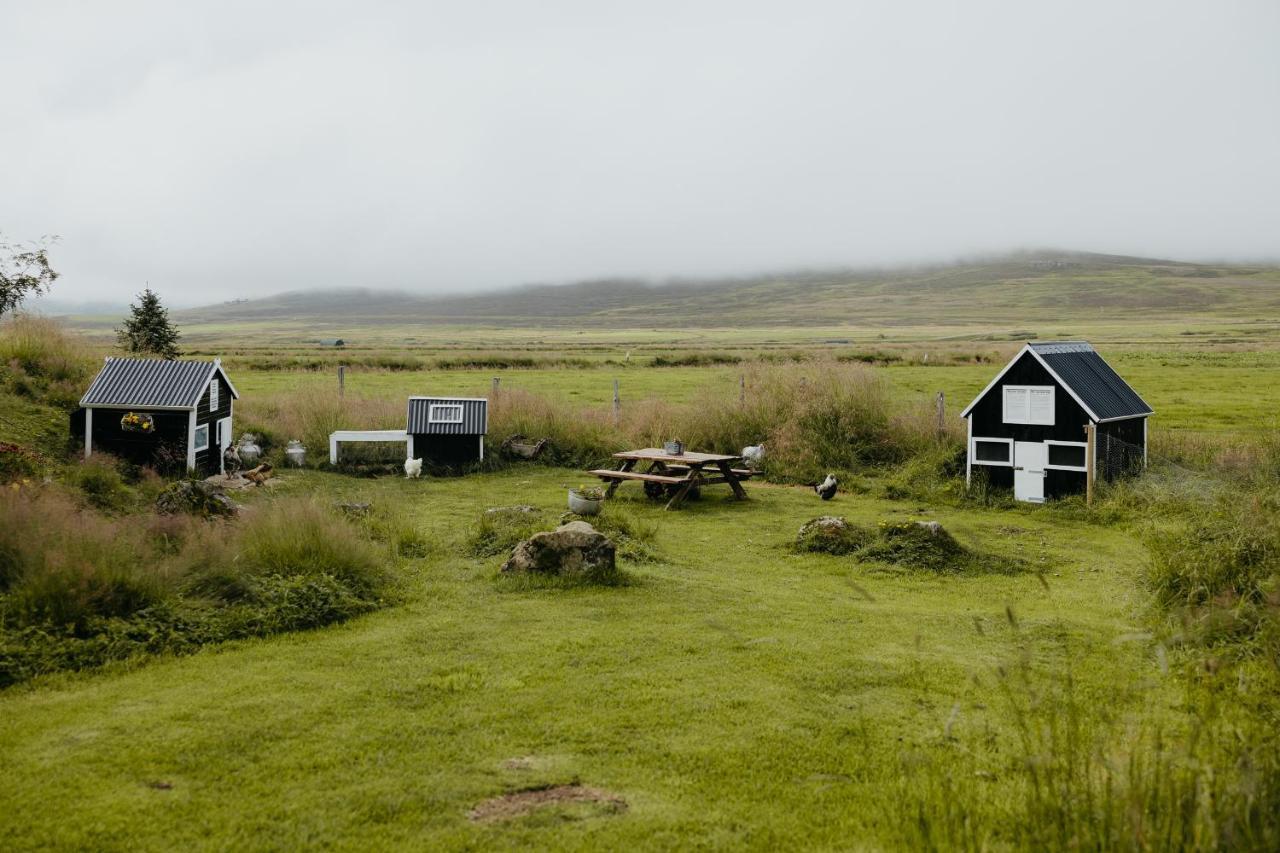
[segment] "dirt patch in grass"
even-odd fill
[[[489,822],[509,820],[525,816],[547,807],[583,804],[591,807],[591,814],[615,814],[626,810],[627,804],[623,798],[603,790],[575,783],[542,787],[513,792],[481,802],[467,814],[474,822]]]

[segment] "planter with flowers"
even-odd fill
[[[594,486],[580,486],[575,489],[570,489],[568,493],[568,508],[573,512],[579,515],[590,516],[599,514],[601,510],[605,496],[602,488]]]
[[[134,433],[155,434],[155,425],[153,416],[149,414],[129,412],[122,416],[120,424],[123,431]]]

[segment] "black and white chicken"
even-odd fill
[[[823,482],[814,487],[815,491],[823,501],[831,500],[837,492],[838,482],[835,476],[829,473]]]

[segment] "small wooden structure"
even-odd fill
[[[340,444],[353,442],[404,443],[406,459],[421,459],[433,465],[452,466],[484,459],[488,399],[482,398],[429,397],[409,397],[405,430],[342,430],[331,433],[329,441],[329,456],[331,464],[337,464]]]
[[[488,402],[486,398],[438,397],[415,396],[408,400],[406,432],[410,435],[409,456],[437,465],[457,465],[484,459],[487,428]]]
[[[1096,477],[1107,479],[1145,468],[1147,453],[1147,418],[1155,412],[1086,341],[1028,343],[961,414],[967,421],[968,445],[965,481],[970,482],[975,470],[985,471],[991,484],[1013,489],[1016,499],[1031,502],[1089,491]]]
[[[134,463],[162,468],[175,465],[205,476],[224,473],[224,450],[231,445],[234,401],[240,397],[217,358],[210,362],[117,357],[107,357],[103,366],[80,401],[81,408],[71,416],[72,434],[82,440],[85,459],[102,450]]]
[[[609,484],[606,490],[606,497],[611,497],[623,481],[638,481],[645,484],[647,494],[664,493],[670,496],[665,509],[677,509],[695,488],[728,483],[737,499],[747,499],[747,494],[740,483],[756,473],[748,469],[731,467],[741,456],[687,452],[676,455],[659,448],[645,448],[612,454],[622,463],[616,470],[598,469],[588,472]],[[634,470],[639,463],[648,463],[644,472]],[[651,491],[656,486],[661,492]]]

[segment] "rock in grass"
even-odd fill
[[[223,517],[234,516],[239,509],[238,505],[227,496],[221,487],[203,481],[193,480],[182,480],[167,487],[156,497],[155,506],[158,513],[167,515],[186,513],[203,517]]]
[[[537,533],[517,545],[501,570],[508,573],[538,573],[594,580],[607,580],[616,573],[616,549],[611,540],[585,521],[572,521],[551,531]]]
[[[867,528],[853,524],[843,517],[823,516],[807,521],[799,530],[796,541],[796,549],[802,551],[835,554],[840,555],[854,552],[864,547],[875,535]]]

